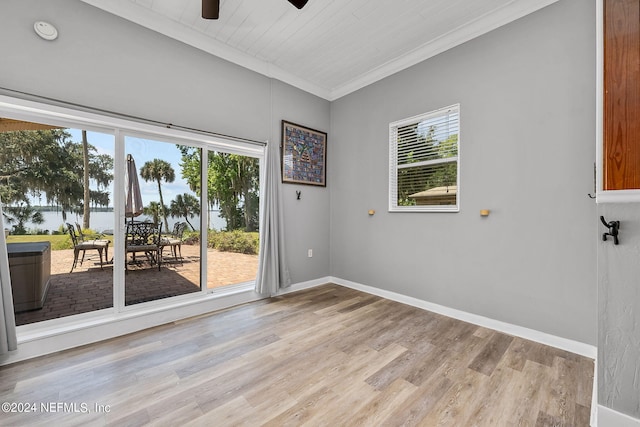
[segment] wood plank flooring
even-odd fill
[[[379,426],[589,426],[594,361],[587,358],[339,286],[328,285],[238,307],[0,368],[0,402],[34,405],[31,413],[0,413],[0,425],[75,425],[258,426]]]

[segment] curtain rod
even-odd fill
[[[220,137],[233,140],[240,142],[248,143],[262,146],[266,146],[267,142],[240,137],[233,136],[204,130],[145,118],[116,112],[61,100],[7,88],[0,86],[0,92],[5,92],[6,95],[18,95],[19,98],[27,100],[43,102],[50,105],[54,105],[76,109],[80,109],[86,112],[104,114],[116,118],[126,119],[143,123],[156,125],[160,125],[169,129],[183,130],[216,137]]]

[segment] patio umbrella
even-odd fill
[[[126,194],[125,211],[125,217],[134,219],[133,218],[143,214],[143,205],[136,166],[133,156],[129,154],[127,157],[127,162],[125,174],[125,190]]]

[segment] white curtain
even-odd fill
[[[6,242],[4,234],[4,219],[2,211],[2,204],[0,200],[0,355],[4,354],[17,349],[17,342],[13,302]]]
[[[270,296],[277,293],[278,289],[290,286],[291,282],[285,262],[283,203],[281,194],[280,163],[279,147],[277,143],[268,143],[266,150],[266,168],[263,201],[263,211],[260,225],[261,229],[261,235],[259,255],[260,261],[256,281],[256,292]]]

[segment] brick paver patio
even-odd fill
[[[106,265],[100,269],[96,251],[94,257],[89,250],[82,266],[77,266],[72,273],[69,273],[73,260],[73,250],[52,251],[50,287],[43,309],[16,313],[16,325],[22,325],[112,307],[113,295],[113,265]],[[131,266],[125,276],[125,304],[129,305],[200,291],[200,248],[196,245],[182,245],[183,264],[169,257],[169,250],[165,250],[165,261],[160,270],[145,263],[139,266]],[[208,249],[207,253],[208,275],[206,285],[208,289],[256,280],[258,256],[224,252]]]

